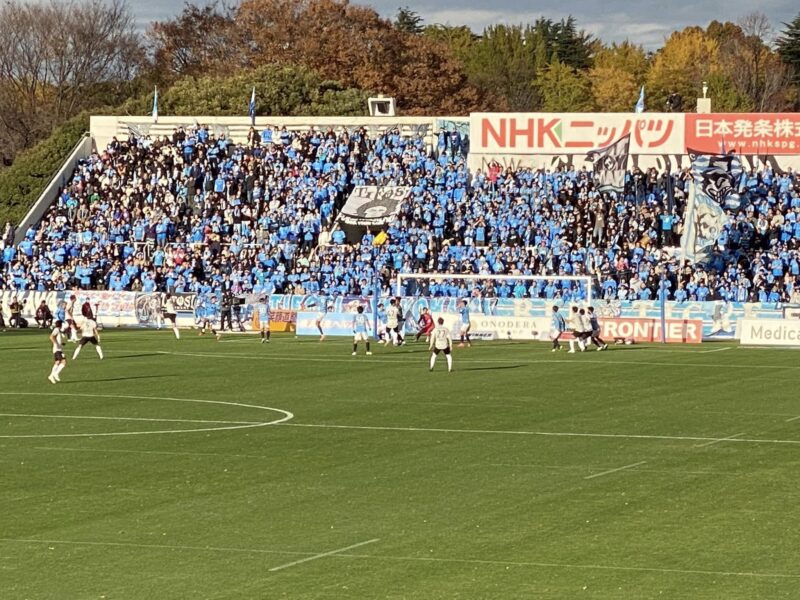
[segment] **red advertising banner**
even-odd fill
[[[619,338],[626,339],[632,339],[638,342],[661,342],[661,323],[659,319],[637,318],[610,318],[600,320],[602,338],[607,341]],[[666,319],[666,343],[702,343],[703,320]]]
[[[708,153],[718,153],[732,150],[739,154],[772,155],[788,155],[800,153],[800,113],[720,113],[702,114],[686,113],[685,147]]]

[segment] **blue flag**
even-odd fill
[[[642,84],[640,92],[639,98],[635,106],[635,113],[643,113],[645,110],[644,87]]]
[[[681,240],[682,254],[683,258],[693,263],[701,263],[709,261],[716,250],[717,243],[728,221],[728,217],[723,209],[738,209],[742,203],[737,188],[737,182],[744,171],[739,158],[733,155],[707,155],[687,148],[687,152],[692,162],[691,169],[692,181],[684,219],[684,233]]]
[[[251,121],[251,125],[255,125],[256,107],[256,94],[255,87],[253,87],[251,97],[249,104],[249,114]]]
[[[156,123],[158,122],[158,91],[156,86],[154,90],[154,95],[152,113],[153,122]]]

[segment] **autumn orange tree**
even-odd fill
[[[481,92],[469,83],[459,63],[443,41],[399,28],[369,7],[351,4],[344,0],[243,0],[237,8],[227,11],[215,5],[199,8],[188,5],[180,16],[172,21],[155,25],[150,33],[155,68],[159,78],[177,77],[185,74],[216,73],[265,65],[295,65],[307,68],[346,87],[355,87],[396,97],[399,109],[407,113],[449,113],[464,114],[479,108],[487,108],[490,94]],[[211,31],[210,39],[204,40],[202,31]]]
[[[588,70],[588,77],[591,84],[591,92],[595,109],[604,112],[629,112],[633,107],[638,97],[640,88],[644,83],[648,68],[648,62],[647,57],[642,47],[626,41],[620,44],[615,44],[598,48],[595,53],[593,66]]]

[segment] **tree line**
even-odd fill
[[[162,114],[245,114],[251,86],[257,85],[257,114],[364,114],[366,97],[377,92],[394,96],[401,114],[465,115],[476,110],[523,111],[632,111],[642,85],[645,89],[647,110],[690,110],[706,81],[715,111],[776,111],[800,109],[800,15],[777,31],[763,14],[753,13],[735,22],[713,21],[707,27],[693,26],[673,33],[656,52],[648,52],[634,41],[607,44],[583,31],[573,16],[518,25],[491,25],[479,34],[462,25],[426,24],[416,12],[401,7],[393,20],[382,18],[374,9],[341,0],[241,0],[236,4],[187,4],[176,17],[152,24],[144,33],[138,31],[126,0],[49,0],[41,4],[11,0],[0,6],[0,165],[10,166],[19,154],[77,115],[89,112],[140,114],[149,112],[153,85],[159,85]]]

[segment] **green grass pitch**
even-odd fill
[[[443,356],[430,374],[425,344],[373,349],[375,355],[351,357],[349,340],[318,341],[277,335],[268,346],[251,337],[201,338],[186,330],[179,342],[167,331],[107,331],[102,339],[107,358],[100,362],[90,345],[63,371],[61,385],[48,383],[51,356],[46,332],[0,333],[0,595],[1,599],[324,599],[709,598],[797,598],[800,594],[800,513],[797,509],[800,462],[800,354],[790,350],[746,349],[730,345],[613,347],[606,353],[552,354],[547,344],[494,342],[455,351],[455,372],[447,374]]]

